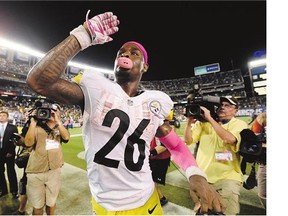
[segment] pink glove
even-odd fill
[[[119,30],[117,26],[118,26],[120,22],[117,18],[112,12],[108,12],[95,16],[91,19],[89,21],[88,16],[90,11],[89,9],[86,15],[86,20],[90,33],[92,39],[92,43],[93,45],[98,44],[102,44],[114,40],[108,35],[111,35],[115,33]]]
[[[118,26],[120,22],[117,20],[117,16],[113,15],[113,13],[111,12],[107,12],[95,16],[91,19],[87,19],[90,11],[89,9],[86,15],[86,21],[90,34],[88,33],[82,25],[79,26],[70,32],[70,34],[75,36],[80,44],[82,50],[92,45],[100,44],[104,44],[105,43],[114,40],[109,36],[115,33],[119,30]]]

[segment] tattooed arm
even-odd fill
[[[52,49],[32,68],[27,77],[27,83],[29,87],[37,93],[64,104],[75,104],[83,106],[84,96],[80,87],[76,84],[60,78],[62,74],[63,74],[68,63],[80,50],[81,48],[76,38],[72,34],[63,41]]]
[[[64,71],[69,61],[81,50],[83,50],[92,45],[102,44],[113,40],[110,36],[118,31],[119,20],[117,18],[112,12],[107,12],[97,15],[91,19],[88,19],[89,10],[86,16],[86,21],[81,25],[71,31],[70,36],[52,49],[32,68],[27,77],[27,83],[29,87],[37,93],[64,104],[71,104],[80,105],[83,109],[84,99],[83,92],[77,84],[60,78]]]

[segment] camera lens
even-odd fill
[[[247,151],[251,153],[257,153],[259,150],[260,152],[260,150],[257,144],[252,144],[248,149]]]
[[[42,110],[38,113],[39,115],[39,117],[47,116],[47,111],[46,110]]]
[[[37,118],[42,120],[46,120],[50,118],[51,116],[51,110],[48,108],[38,108],[37,111]]]
[[[200,115],[201,113],[201,109],[199,105],[190,105],[189,110],[189,114],[195,116],[193,115],[197,116],[195,115]]]

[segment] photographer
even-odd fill
[[[43,215],[43,207],[46,206],[46,215],[55,215],[56,201],[60,190],[61,180],[61,168],[64,163],[61,144],[68,142],[70,135],[67,129],[63,125],[60,118],[61,114],[61,107],[58,105],[52,105],[51,115],[47,120],[40,119],[41,115],[46,116],[49,110],[47,109],[38,108],[31,116],[29,128],[25,137],[25,146],[33,146],[33,149],[30,155],[26,170],[28,182],[27,183],[27,194],[29,203],[33,206],[33,215]]]
[[[266,209],[266,143],[262,142],[262,153],[258,162],[257,160],[257,163],[259,163],[257,175],[257,182],[258,192],[258,196],[261,202],[265,209]],[[262,112],[264,113],[259,114],[256,118],[252,123],[251,125],[251,129],[256,135],[265,134],[266,126],[266,112]]]
[[[243,129],[247,128],[248,126],[244,121],[234,118],[238,110],[238,103],[235,98],[226,96],[220,98],[220,104],[217,110],[218,122],[210,115],[210,110],[200,105],[203,115],[206,121],[196,121],[195,125],[191,128],[191,125],[194,120],[192,116],[188,116],[188,120],[186,126],[184,134],[184,141],[188,144],[200,142],[196,160],[200,167],[207,175],[208,181],[222,197],[227,207],[224,213],[227,215],[237,215],[240,211],[239,199],[240,191],[242,186],[243,178],[240,167],[240,158],[238,153],[241,140],[240,133]]]

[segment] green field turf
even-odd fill
[[[83,130],[80,128],[69,129],[71,136],[69,142],[63,145],[63,150],[64,158],[65,162],[80,168],[86,170],[86,164],[85,160],[78,158],[78,154],[84,151],[84,148],[81,134]],[[168,197],[170,201],[176,204],[192,209],[194,205],[191,201],[190,195],[188,190],[167,184],[164,186],[160,185],[161,191]],[[252,205],[246,204],[241,203],[241,214],[252,215],[261,215],[265,214],[265,210],[262,208],[256,207]],[[175,128],[176,133],[181,137],[183,134],[185,123],[181,123],[181,127],[179,129]],[[178,167],[171,163],[168,172],[175,171]],[[242,119],[248,123],[251,118],[249,117],[242,117]],[[258,197],[252,196],[252,198],[246,197],[244,199],[251,199],[255,200]],[[250,171],[250,164],[248,164],[247,173],[251,172]],[[249,202],[247,203],[253,203],[253,201]]]
[[[69,129],[71,136],[70,140],[68,143],[63,145],[63,150],[64,158],[65,162],[78,167],[82,169],[86,170],[86,164],[85,160],[80,159],[76,156],[81,152],[84,151],[84,148],[82,140],[82,136],[75,136],[74,138],[74,135],[78,135],[82,134],[82,128],[72,128],[74,129]],[[185,122],[182,122],[180,128],[175,128],[176,133],[181,137],[182,137],[184,132]],[[251,119],[250,117],[240,117],[240,118],[248,123]],[[174,165],[171,165],[168,170],[168,172],[174,171],[176,169]],[[248,163],[247,169],[247,173],[250,173],[250,169],[251,165],[249,164]],[[257,170],[257,165],[256,168]]]
[[[84,147],[82,139],[82,128],[74,128],[69,130],[71,136],[70,139],[68,143],[62,145],[63,153],[65,162],[80,168],[86,170],[86,164],[85,160],[79,158],[78,155],[79,153],[84,151]]]

